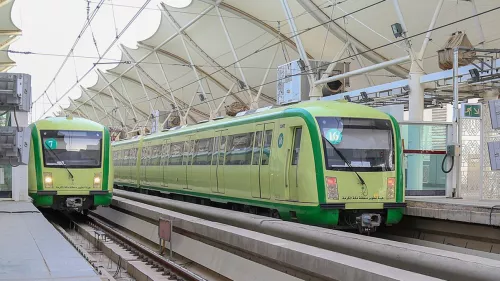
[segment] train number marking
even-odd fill
[[[51,138],[52,139],[47,139],[45,142],[46,147],[51,150],[53,150],[57,148],[57,142],[56,140]]]

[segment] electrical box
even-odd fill
[[[311,70],[307,71],[305,69],[305,63],[301,60],[295,60],[283,65],[278,66],[277,73],[277,104],[282,105],[301,102],[302,101],[309,100],[310,86],[308,78],[308,74],[313,74],[316,80],[319,80],[331,63],[330,61],[309,60]],[[331,75],[338,75],[349,71],[349,63],[342,63],[338,62],[330,74]],[[335,81],[339,86],[338,92],[342,92],[345,88],[349,86],[349,78],[346,78],[341,81]]]
[[[31,108],[31,76],[27,74],[11,73],[0,73],[0,110],[6,111],[15,109],[15,110],[23,112],[29,112]]]
[[[20,127],[19,129],[16,127],[0,127],[0,165],[11,165],[15,166],[20,165],[27,165],[29,160],[30,139],[31,135],[31,127]]]
[[[490,160],[491,170],[500,170],[500,142],[498,141],[494,142],[488,142],[488,148]]]
[[[500,100],[496,99],[498,100],[492,100],[488,101],[491,121],[492,127],[492,129],[499,129],[500,127]]]
[[[447,148],[446,155],[454,157],[460,155],[460,145],[456,144],[450,144],[452,145],[447,145]]]

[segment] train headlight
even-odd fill
[[[43,173],[44,182],[44,186],[47,188],[51,188],[53,185],[53,181],[52,174],[50,173]]]
[[[100,173],[96,173],[94,176],[94,188],[99,188],[101,185],[101,175]]]
[[[391,177],[387,179],[387,193],[386,195],[387,199],[394,199],[395,193],[395,178],[393,177]]]
[[[325,177],[326,182],[327,192],[328,199],[337,200],[339,199],[338,189],[337,180],[335,177]]]

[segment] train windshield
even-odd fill
[[[325,159],[327,170],[364,172],[387,171],[394,171],[394,156],[393,133],[391,122],[387,120],[338,117],[316,117],[321,131],[325,154]]]
[[[101,167],[102,133],[103,132],[91,131],[74,131],[52,130],[42,130],[41,133],[43,149],[44,163],[45,167],[64,168],[94,168]]]

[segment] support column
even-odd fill
[[[420,82],[420,79],[424,74],[419,65],[417,60],[414,59],[410,68],[409,81],[410,92],[409,95],[409,121],[423,121],[424,101],[424,90],[423,86]],[[409,190],[423,190],[423,155],[419,154],[407,155],[407,184],[406,188]],[[408,149],[415,150],[422,150],[423,132],[423,126],[411,125],[408,129]]]
[[[16,201],[25,201],[29,200],[28,193],[28,165],[20,165],[16,167],[12,166],[12,178],[11,182],[12,186],[12,199]],[[17,112],[15,117],[13,111],[10,118],[12,119],[11,126],[16,126],[16,121],[19,127],[25,127],[25,131],[28,124],[28,112]]]

